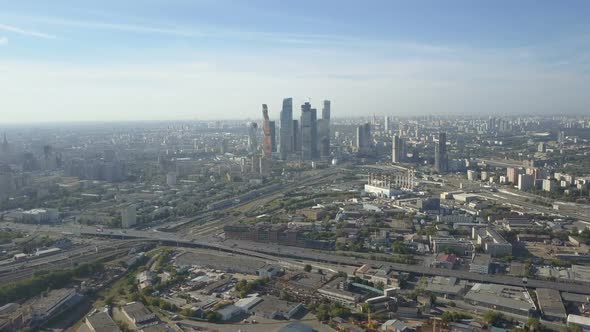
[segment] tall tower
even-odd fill
[[[302,160],[310,160],[314,159],[317,155],[317,110],[311,108],[311,104],[309,102],[305,102],[301,107],[300,129],[301,135],[301,156]]]
[[[276,136],[276,125],[275,121],[269,121],[270,137],[271,146],[271,150],[272,152],[276,152],[277,151]]]
[[[439,138],[437,143],[435,146],[435,170],[439,173],[446,173],[448,170],[448,157],[446,145],[446,133],[442,132],[439,134]]]
[[[288,155],[293,152],[294,137],[293,126],[293,109],[292,98],[284,98],[283,101],[280,117],[279,147],[281,159],[287,159]]]
[[[258,126],[256,122],[252,122],[248,123],[248,151],[251,153],[255,153],[258,148],[258,140],[257,136]]]
[[[330,126],[331,106],[331,102],[328,100],[324,100],[322,112],[322,118],[320,122],[318,119],[318,125],[319,147],[319,152],[321,157],[326,157],[330,155]]]
[[[10,148],[9,145],[7,138],[6,131],[3,136],[3,140],[1,148],[3,153],[8,153]]]
[[[404,154],[403,151],[403,139],[398,135],[394,135],[392,141],[392,162],[395,163],[400,163],[402,160]]]
[[[272,154],[272,148],[271,129],[270,122],[268,114],[268,108],[266,104],[262,105],[263,120],[263,124],[264,140],[263,144],[265,157],[270,158]]]
[[[356,142],[357,152],[361,154],[369,152],[371,148],[371,128],[370,123],[366,123],[357,127],[357,133]]]

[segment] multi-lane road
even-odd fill
[[[567,283],[555,281],[530,279],[524,284],[522,278],[503,275],[486,275],[457,270],[442,269],[426,267],[419,265],[397,264],[380,261],[340,256],[329,252],[295,247],[280,246],[274,244],[227,240],[222,242],[209,237],[204,237],[191,240],[172,233],[132,230],[128,230],[124,233],[120,230],[103,229],[102,231],[89,227],[80,227],[76,229],[77,234],[117,238],[119,237],[132,238],[162,242],[170,245],[194,247],[199,247],[207,249],[219,250],[271,260],[288,259],[304,263],[323,263],[350,268],[366,264],[378,266],[391,266],[393,270],[428,276],[439,276],[454,277],[477,282],[496,283],[517,286],[524,286],[534,288],[551,288],[567,292],[590,295],[590,287],[586,284]],[[52,229],[57,232],[72,231],[71,227],[63,226],[42,226],[43,231],[48,231]],[[9,224],[14,228],[25,230],[31,225]]]

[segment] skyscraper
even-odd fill
[[[328,100],[324,100],[322,112],[322,120],[318,120],[319,152],[321,157],[326,157],[330,155],[330,126],[331,106],[331,102]]]
[[[251,154],[252,153],[256,152],[258,149],[258,140],[257,136],[258,126],[256,122],[252,122],[248,124],[248,150]]]
[[[392,162],[395,163],[399,163],[402,161],[404,154],[403,143],[404,143],[402,138],[398,135],[394,135],[392,141]]]
[[[276,136],[276,126],[275,121],[269,121],[270,136],[271,144],[271,150],[272,152],[276,152],[277,151]]]
[[[293,126],[293,111],[292,98],[284,98],[283,101],[280,117],[279,147],[281,159],[287,159],[288,155],[293,152],[294,137]]]
[[[264,140],[263,144],[265,157],[270,158],[272,154],[272,146],[271,131],[270,122],[268,114],[268,109],[266,104],[262,105],[263,120],[263,124]]]
[[[293,152],[300,154],[301,150],[301,134],[299,124],[299,120],[292,120],[292,127],[293,127],[292,131],[293,135],[292,140],[293,148]]]
[[[385,116],[384,119],[384,131],[388,133],[392,131],[391,122],[391,117],[387,116]]]
[[[308,101],[301,106],[300,133],[301,131],[301,156],[302,160],[311,160],[317,158],[317,110],[311,108],[311,105]]]
[[[435,146],[435,170],[439,173],[446,173],[448,170],[448,158],[446,146],[446,133],[442,132],[438,134],[440,135],[437,143]]]
[[[357,127],[356,144],[358,154],[368,153],[371,148],[371,127],[370,123],[366,123]]]

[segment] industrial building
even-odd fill
[[[542,288],[537,288],[536,291],[537,299],[539,306],[539,308],[544,318],[550,320],[562,321],[566,320],[567,316],[566,310],[559,291],[554,289]]]
[[[493,229],[489,227],[472,227],[472,237],[476,242],[479,245],[483,248],[485,252],[493,257],[499,257],[513,254],[512,253],[512,245],[507,241],[498,233]]]
[[[465,301],[473,305],[484,307],[498,311],[510,313],[527,317],[535,313],[536,309],[535,304],[527,290],[521,287],[510,286],[495,284],[484,284],[476,283],[464,297]]]

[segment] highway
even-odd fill
[[[192,240],[170,233],[147,231],[127,230],[126,234],[118,230],[105,229],[99,233],[96,228],[88,227],[77,228],[78,234],[118,238],[119,236],[127,238],[138,238],[162,242],[168,245],[195,247],[224,251],[271,260],[275,260],[280,257],[294,259],[303,263],[312,262],[326,263],[349,267],[359,266],[363,264],[368,264],[378,266],[388,266],[397,271],[407,272],[419,275],[455,277],[476,282],[495,283],[517,286],[526,286],[532,288],[552,288],[561,291],[590,295],[590,289],[587,285],[544,280],[528,279],[528,283],[524,285],[521,278],[503,275],[485,275],[464,271],[433,268],[416,265],[398,264],[372,260],[340,256],[326,252],[296,247],[279,246],[274,244],[227,240],[223,242],[216,242],[212,237],[205,237]],[[42,226],[43,230],[48,231],[52,229],[57,232],[72,231],[71,227],[63,226]],[[8,224],[14,228],[26,230],[28,225]]]

